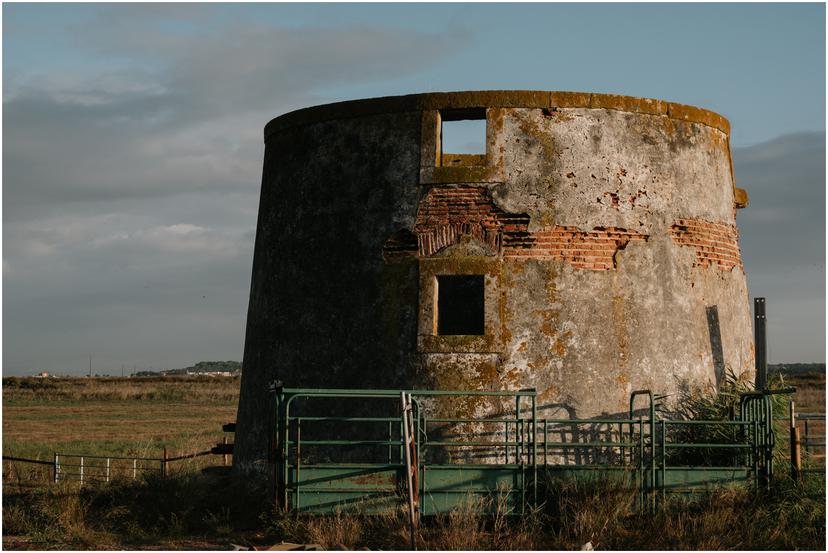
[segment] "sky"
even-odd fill
[[[730,119],[736,183],[749,192],[751,205],[737,214],[750,296],[767,296],[770,362],[825,362],[825,7],[821,4],[388,4],[3,4],[3,375],[29,374],[41,370],[80,374],[88,370],[90,354],[95,373],[185,367],[201,360],[242,360],[263,152],[263,127],[271,118],[300,107],[341,100],[431,91],[513,89],[590,91],[659,98],[714,110]]]

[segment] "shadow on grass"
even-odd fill
[[[4,536],[22,536],[35,548],[57,548],[70,547],[74,549],[140,547],[178,539],[195,537],[218,542],[229,541],[231,536],[254,530],[259,524],[260,515],[267,510],[266,495],[256,488],[226,476],[210,475],[193,471],[179,473],[170,477],[150,476],[137,480],[123,480],[80,487],[75,483],[59,483],[31,490],[21,490],[3,495],[3,516]]]
[[[133,549],[162,547],[167,549],[228,548],[230,543],[271,545],[283,541],[319,544],[328,549],[340,547],[397,550],[409,548],[408,521],[404,506],[380,515],[299,516],[275,512],[262,491],[232,478],[192,471],[179,473],[167,478],[152,477],[136,481],[122,481],[82,487],[66,483],[31,490],[11,490],[3,495],[4,544],[17,549]],[[588,542],[596,549],[632,550],[637,549],[798,549],[825,550],[825,479],[814,475],[801,483],[778,477],[770,494],[758,494],[748,489],[721,489],[689,500],[671,500],[652,513],[635,508],[635,491],[616,481],[559,481],[545,489],[543,504],[523,515],[514,517],[495,507],[493,515],[482,515],[474,500],[450,513],[424,519],[418,534],[419,549],[438,550],[550,550],[579,549]]]

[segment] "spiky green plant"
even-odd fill
[[[718,388],[707,392],[689,391],[682,394],[674,411],[670,415],[673,419],[693,421],[726,421],[738,419],[741,399],[743,395],[754,391],[753,382],[735,374],[731,368],[727,367]],[[747,443],[748,435],[742,428],[732,425],[705,424],[672,428],[667,441],[687,443],[729,444]],[[712,448],[672,449],[669,453],[669,463],[674,464],[681,464],[711,466],[736,466],[744,463],[744,450]],[[789,396],[784,394],[770,395],[772,411],[776,416],[782,416],[787,410]],[[781,389],[786,386],[783,377],[777,374],[770,379],[768,389]],[[775,457],[785,456],[781,440],[777,440],[777,447],[774,453]]]

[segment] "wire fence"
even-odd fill
[[[802,430],[802,447],[807,451],[809,456],[815,459],[822,459],[824,465],[826,440],[826,417],[824,413],[805,413],[796,415],[797,422]]]
[[[7,455],[3,455],[3,483],[8,484],[12,483],[21,488],[42,486],[46,482],[76,482],[82,485],[94,482],[109,482],[117,480],[136,480],[152,476],[165,477],[169,475],[173,463],[213,455],[222,455],[222,465],[227,466],[229,462],[228,445],[225,441],[224,447],[190,453],[171,457],[165,447],[161,457],[149,457],[81,454],[54,452],[52,460],[33,459]]]
[[[800,472],[804,474],[825,474],[826,467],[825,463],[826,457],[826,413],[789,413],[787,416],[774,417],[781,425],[790,428],[798,429],[801,466]],[[780,432],[781,436],[787,437],[786,432]],[[794,421],[791,425],[791,414],[793,414]],[[786,455],[786,459],[791,459],[790,455]]]
[[[135,480],[141,476],[156,474],[164,476],[166,470],[164,458],[159,458],[102,456],[55,453],[53,467],[53,482],[76,480],[81,483],[95,481],[109,481],[117,479],[130,479]]]

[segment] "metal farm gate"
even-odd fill
[[[273,444],[276,502],[283,510],[300,513],[377,512],[400,506],[407,496],[417,515],[431,515],[470,505],[475,509],[519,514],[542,502],[547,489],[559,478],[601,478],[622,481],[637,489],[642,504],[668,493],[695,493],[734,482],[765,486],[773,471],[772,449],[775,441],[770,398],[760,393],[743,395],[738,416],[726,421],[670,420],[657,416],[658,397],[647,390],[633,392],[626,418],[559,419],[539,418],[535,390],[511,392],[400,390],[338,390],[277,388],[276,392],[276,435]],[[447,404],[469,414],[483,404],[481,411],[502,413],[496,416],[438,416]]]

